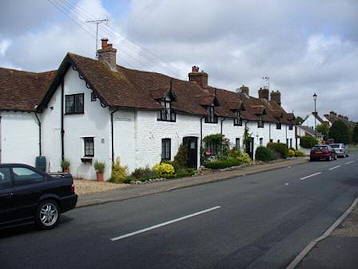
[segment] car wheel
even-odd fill
[[[42,202],[41,202],[36,211],[36,213],[35,220],[37,225],[42,229],[48,229],[52,228],[56,226],[60,217],[60,213],[58,203],[52,200],[46,200]]]

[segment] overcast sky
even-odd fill
[[[0,0],[0,66],[30,71],[44,71],[57,69],[68,51],[92,58],[95,57],[96,37],[96,25],[85,21],[109,18],[108,24],[99,24],[99,39],[106,36],[118,51],[117,64],[131,68],[154,71],[185,80],[193,65],[196,65],[209,74],[209,85],[233,91],[244,84],[250,87],[250,95],[257,96],[257,91],[263,84],[262,76],[270,76],[270,89],[281,91],[283,107],[289,112],[294,111],[295,115],[304,117],[314,109],[313,94],[317,92],[317,111],[322,115],[332,110],[347,116],[352,120],[358,121],[358,1],[273,1],[269,0],[259,1],[210,0],[205,1],[185,0],[94,1],[83,1],[55,0],[31,1]]]

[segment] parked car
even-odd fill
[[[335,151],[338,157],[347,157],[349,156],[348,147],[342,143],[335,143],[330,145]]]
[[[56,226],[62,213],[72,209],[76,206],[77,200],[77,195],[75,192],[73,180],[71,174],[58,173],[56,174],[48,174],[33,167],[23,164],[0,164],[0,228],[31,222],[35,222],[41,229],[48,229]]]
[[[337,159],[337,155],[334,149],[329,145],[316,145],[311,149],[310,154],[310,161],[323,159],[331,161]]]

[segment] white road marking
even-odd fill
[[[314,174],[311,174],[311,175],[301,178],[300,179],[300,180],[304,180],[311,177],[321,174],[323,172],[318,172]]]
[[[329,169],[330,171],[335,169],[341,167],[341,165],[338,165]]]
[[[217,206],[198,212],[185,216],[169,221],[159,224],[140,230],[117,237],[111,238],[111,241],[115,241],[119,240],[136,235],[142,233],[155,229],[177,222],[193,217],[197,216],[201,214],[207,213],[214,210],[221,208],[221,206]]]
[[[355,161],[348,161],[350,162],[346,162],[345,165],[347,165],[353,163]]]
[[[290,185],[288,184],[290,183],[285,183],[286,186]]]

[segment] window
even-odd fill
[[[277,122],[276,125],[276,129],[281,129],[281,122]]]
[[[264,123],[261,115],[260,117],[259,115],[258,128],[264,128]]]
[[[5,168],[0,168],[0,190],[3,189],[5,189],[11,187],[11,179],[10,170],[11,169],[3,167]]]
[[[205,118],[205,123],[218,123],[218,118],[215,114],[214,109],[214,105],[212,105],[207,107],[207,112],[208,114]]]
[[[171,105],[171,101],[167,99],[161,102],[161,103],[164,107],[164,109],[160,111],[159,111],[157,120],[164,121],[170,121],[175,122],[176,120],[176,114],[172,109]]]
[[[277,143],[280,143],[280,140],[278,138]]]
[[[217,150],[218,146],[216,141],[212,140],[206,142],[206,150],[205,155],[208,156],[213,156],[217,155]]]
[[[259,138],[260,146],[263,146],[263,138],[260,138],[260,140]]]
[[[92,137],[85,137],[84,140],[84,156],[87,157],[93,157],[94,155],[94,138]]]
[[[293,130],[293,124],[291,122],[289,125],[289,130]]]
[[[12,169],[13,171],[15,185],[25,185],[32,184],[44,181],[44,177],[36,172],[30,169],[22,167],[15,167]]]
[[[270,139],[271,144],[273,141],[273,139]]]
[[[65,97],[65,114],[80,114],[84,113],[84,94],[83,93],[81,94],[66,95]]]
[[[240,149],[240,138],[236,138],[235,145],[236,149]]]
[[[167,138],[163,139],[162,140],[162,157],[161,155],[162,160],[171,160],[171,139]]]
[[[91,101],[94,102],[96,101],[97,97],[96,93],[93,91],[91,93]]]
[[[240,111],[236,110],[238,111],[235,111],[235,117],[237,118],[234,118],[234,126],[242,126],[242,118],[240,116]]]
[[[290,148],[292,148],[292,138],[290,138]]]

